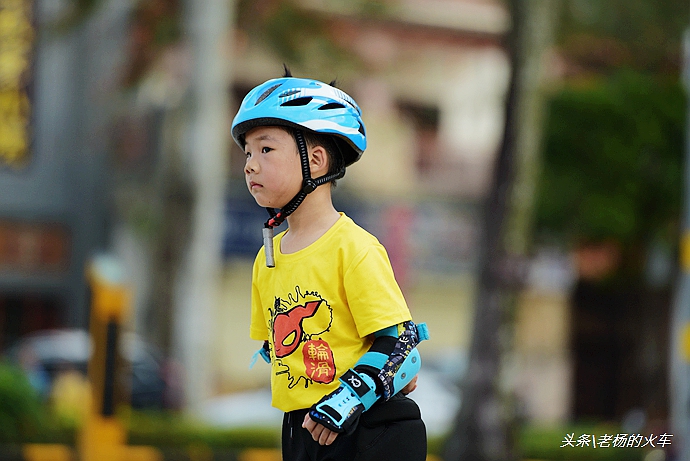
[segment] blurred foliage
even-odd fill
[[[356,57],[344,46],[337,41],[331,32],[331,23],[327,15],[315,10],[303,8],[298,0],[238,0],[236,25],[250,40],[261,44],[276,54],[277,58],[292,66],[294,65],[312,71],[319,69],[328,69],[335,74],[338,70],[358,65]],[[380,2],[361,0],[349,2],[346,7],[349,11],[357,12],[380,13]]]
[[[520,428],[518,435],[518,448],[520,459],[524,459],[584,461],[642,461],[651,450],[643,448],[601,447],[596,448],[583,446],[565,446],[561,448],[567,434],[573,434],[575,442],[583,434],[593,435],[601,440],[600,436],[606,434],[614,436],[623,430],[616,427],[600,425],[574,425],[559,427],[549,427],[527,426]]]
[[[564,11],[559,36],[559,50],[573,67],[575,72],[589,71],[598,73],[614,71],[623,67],[651,73],[666,72],[676,73],[679,67],[682,44],[682,35],[690,20],[690,7],[686,0],[670,0],[659,2],[643,0],[564,0]]]
[[[345,69],[358,65],[357,58],[332,36],[327,15],[301,6],[298,0],[237,0],[235,24],[240,33],[250,40],[262,44],[276,54],[277,58],[289,64],[311,70],[317,69],[328,69],[335,74],[340,69]],[[125,81],[125,85],[134,85],[144,76],[164,49],[182,38],[183,7],[181,0],[138,0],[132,12],[130,40],[130,64]],[[381,2],[366,0],[357,0],[346,3],[347,10],[367,14],[381,14],[385,9]],[[92,5],[83,9],[85,15],[92,9]],[[87,0],[94,4],[103,0]]]
[[[34,440],[42,434],[48,426],[48,418],[38,394],[32,386],[23,372],[17,367],[0,361],[0,443],[14,443]]]
[[[71,0],[66,2],[63,14],[51,25],[58,31],[64,32],[69,30],[80,24],[101,4],[105,0]]]
[[[130,32],[130,59],[125,78],[125,85],[133,85],[146,74],[157,58],[167,46],[178,41],[182,36],[182,9],[181,0],[139,0],[132,10]]]
[[[201,445],[216,449],[273,448],[280,447],[280,427],[219,428],[211,427],[203,423],[192,420],[177,413],[143,412],[132,412],[129,421],[128,443],[134,445],[147,445],[160,447],[181,448]]]
[[[541,231],[563,236],[570,242],[591,242],[613,239],[624,244],[635,244],[653,237],[675,238],[674,228],[680,214],[684,145],[685,97],[682,87],[676,79],[661,78],[630,71],[623,71],[583,84],[569,83],[551,98],[544,142],[544,166],[538,199],[537,226]]]

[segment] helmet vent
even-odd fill
[[[318,110],[324,110],[339,109],[343,109],[346,107],[342,104],[338,103],[328,103],[318,108]]]
[[[359,122],[359,126],[358,130],[363,136],[367,136],[366,135],[364,127],[361,122]]]
[[[297,89],[292,89],[294,90],[290,90],[286,91],[279,95],[279,98],[283,98],[297,94],[301,92],[303,90]]]
[[[308,104],[313,98],[311,97],[300,97],[302,98],[297,98],[283,103],[280,105],[284,107],[289,106],[303,106]]]
[[[260,95],[255,104],[255,106],[262,102],[264,100],[271,94],[280,86],[283,84],[279,83],[269,88],[263,93]]]

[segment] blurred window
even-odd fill
[[[0,220],[0,272],[21,272],[31,274],[38,274],[48,272],[62,272],[67,270],[69,260],[70,236],[66,227],[60,224],[46,223],[35,223],[4,221]]]
[[[413,102],[400,102],[399,108],[403,116],[413,125],[417,142],[416,165],[418,172],[423,174],[434,170],[442,161],[438,147],[439,113],[439,108],[435,106],[422,104]]]

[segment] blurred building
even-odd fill
[[[0,348],[5,348],[19,336],[38,329],[88,325],[88,292],[84,277],[84,264],[93,254],[106,248],[108,237],[107,177],[109,142],[108,135],[112,97],[120,82],[114,79],[124,56],[123,38],[126,25],[126,9],[113,4],[86,21],[71,16],[67,3],[48,0],[7,0],[0,5],[0,200]]]
[[[208,167],[208,160],[224,159],[226,149],[220,141],[214,152],[208,144],[227,137],[225,126],[215,127],[202,117],[216,114],[199,100],[228,112],[227,103],[216,95],[228,86],[227,71],[218,79],[220,88],[204,80],[214,65],[201,66],[203,77],[188,72],[194,60],[207,59],[204,50],[215,51],[204,32],[224,37],[231,28],[230,2],[126,2],[111,0],[83,3],[49,0],[7,0],[0,3],[0,253],[0,354],[20,337],[36,330],[71,327],[85,329],[89,326],[89,291],[84,270],[91,257],[103,251],[117,254],[125,264],[134,299],[130,328],[180,360],[186,368],[184,387],[192,396],[206,395],[202,388],[207,375],[194,366],[205,365],[203,344],[196,338],[206,332],[191,320],[210,319],[199,307],[212,304],[203,299],[205,283],[213,283],[214,261],[190,250],[199,241],[218,241],[218,248],[206,245],[220,261],[220,235],[205,236],[207,223],[221,222],[222,207],[209,206],[207,185],[209,168],[220,175],[215,185],[221,204],[225,177],[221,168]],[[189,40],[177,40],[175,27],[167,29],[166,53],[146,49],[143,64],[137,52],[141,44],[158,46],[160,37],[151,30],[169,19],[177,28],[187,27]],[[182,25],[182,7],[188,9],[196,23]],[[180,262],[191,252],[194,269]],[[201,141],[186,143],[177,137],[185,135]],[[170,376],[182,376],[181,370],[170,370]],[[228,65],[217,58],[219,69]],[[209,18],[219,25],[213,30]]]

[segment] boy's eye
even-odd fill
[[[269,147],[263,147],[261,150],[262,153],[267,153],[271,151],[273,149]]]

